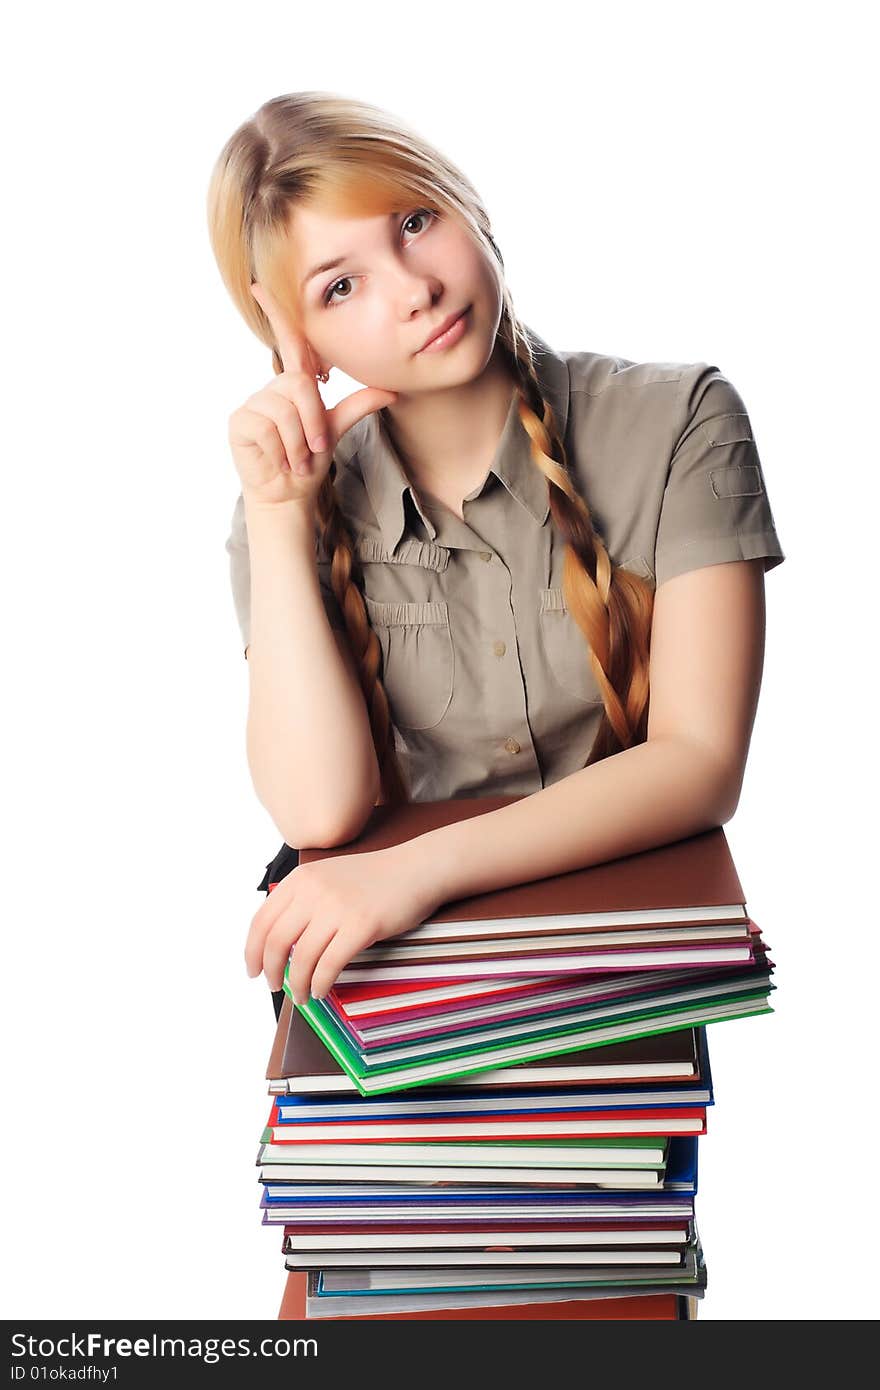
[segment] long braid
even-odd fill
[[[589,659],[604,702],[604,715],[585,766],[646,739],[649,690],[649,652],[653,589],[645,580],[614,564],[594,527],[588,507],[570,479],[563,442],[550,404],[543,398],[530,350],[523,332],[511,335],[516,344],[514,365],[520,390],[519,417],[530,438],[532,459],[548,480],[550,513],[566,544],[563,568],[563,597],[587,641]]]
[[[370,624],[361,588],[355,578],[356,565],[352,536],[339,503],[334,484],[335,468],[333,463],[319,490],[317,498],[317,514],[321,529],[321,543],[331,557],[330,582],[344,617],[349,641],[356,663],[368,711],[381,777],[383,803],[390,804],[408,802],[411,796],[395,750],[389,704],[380,675],[382,660],[381,646]]]

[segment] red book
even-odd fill
[[[390,1118],[363,1120],[298,1121],[286,1124],[280,1123],[278,1105],[274,1103],[267,1123],[272,1130],[272,1142],[281,1144],[478,1142],[496,1140],[560,1139],[629,1137],[633,1135],[662,1136],[680,1134],[697,1135],[706,1134],[706,1107],[686,1107],[534,1112],[518,1114],[426,1116],[409,1119]]]

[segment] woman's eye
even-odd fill
[[[332,299],[338,286],[344,284],[351,284],[351,277],[341,277],[330,286],[324,296],[324,304],[329,307],[333,307],[335,302],[339,302]],[[348,294],[344,298],[350,297]]]
[[[427,218],[431,219],[434,215],[430,209],[422,208],[423,209],[418,209],[407,218],[403,225],[405,227],[412,221]]]
[[[351,284],[354,277],[340,277],[328,288],[323,297],[323,302],[326,307],[335,307],[352,296],[350,292],[344,295],[341,300],[335,299],[336,291],[340,285]],[[406,218],[402,225],[402,229],[407,228],[412,221],[424,221],[424,219],[433,219],[437,216],[431,209],[421,208],[415,211]],[[418,227],[417,232],[423,229]]]

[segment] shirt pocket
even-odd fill
[[[655,581],[655,574],[646,557],[642,554],[633,554],[620,561],[615,561],[615,565],[619,568],[623,568],[652,583]]]
[[[539,607],[538,622],[541,646],[549,669],[556,682],[567,692],[587,705],[603,704],[599,687],[592,670],[587,642],[581,630],[567,608],[561,587],[539,589]]]
[[[430,729],[439,724],[449,708],[453,694],[455,663],[447,602],[443,600],[421,602],[399,601],[379,601],[364,595],[368,617],[379,641],[383,657],[382,681],[389,700],[391,719],[400,728],[414,730]]]

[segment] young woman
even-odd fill
[[[272,351],[275,376],[230,416],[229,441],[241,484],[227,546],[250,683],[247,749],[254,787],[286,841],[259,887],[278,884],[253,918],[245,949],[247,969],[278,991],[292,945],[291,981],[297,999],[326,994],[344,965],[370,943],[412,929],[445,901],[601,862],[677,839],[729,820],[738,803],[761,681],[764,640],[764,572],[783,560],[748,415],[734,385],[711,363],[636,362],[591,351],[556,352],[517,318],[487,213],[467,178],[415,132],[371,105],[307,91],[271,99],[230,137],[212,173],[208,201],[210,235],[223,280],[245,320]],[[516,803],[377,853],[342,855],[300,866],[293,846],[337,847],[357,837],[377,802],[516,794]],[[317,385],[334,367],[367,386],[326,410]]]

